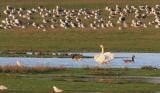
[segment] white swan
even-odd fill
[[[94,56],[95,61],[96,61],[101,64],[105,64],[110,62],[110,61],[114,59],[114,55],[110,52],[105,52],[104,54],[104,47],[105,46],[101,45],[100,46],[102,50],[101,53]]]
[[[53,89],[55,93],[59,93],[63,92],[63,90],[58,88],[55,86],[53,86]]]
[[[8,88],[6,86],[2,85],[0,85],[0,90],[7,90]]]
[[[18,59],[16,62],[16,65],[20,67],[24,66]]]

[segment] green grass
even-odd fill
[[[20,74],[16,73],[1,73],[0,76],[0,84],[2,84],[6,85],[9,89],[8,91],[21,91],[21,93],[28,91],[28,92],[33,93],[50,93],[52,90],[52,86],[55,85],[63,89],[68,93],[83,92],[89,91],[94,92],[99,91],[103,91],[107,92],[108,91],[122,93],[127,92],[132,93],[138,91],[142,91],[145,93],[151,91],[159,91],[160,87],[160,84],[154,84],[142,82],[137,82],[124,80],[119,78],[118,77],[117,73],[123,73],[122,77],[123,76],[132,76],[137,75],[147,76],[151,76],[154,74],[157,76],[159,76],[159,70],[156,71],[152,70],[129,69],[67,69],[65,70],[55,71],[48,73],[41,74],[41,73]],[[100,82],[100,81],[103,77],[103,80],[105,75],[107,77],[106,80],[108,81]],[[109,73],[112,73],[112,78],[107,76],[110,76],[111,74],[104,74],[109,72]],[[88,76],[93,76],[93,78],[89,78]],[[98,74],[96,73],[100,73],[102,74]],[[97,74],[98,75],[94,76],[96,74]],[[103,75],[102,72],[103,72],[104,72]],[[96,77],[99,76],[98,78]],[[96,80],[93,79],[95,78]],[[9,93],[11,92],[6,92]]]
[[[50,93],[52,91],[52,87],[53,85],[57,85],[58,86],[66,91],[84,91],[94,91],[92,92],[99,91],[114,91],[118,92],[133,91],[158,91],[160,89],[160,85],[156,84],[157,85],[141,83],[123,84],[114,84],[100,83],[88,82],[90,83],[84,82],[68,82],[70,81],[65,82],[63,81],[47,80],[29,79],[22,78],[12,79],[11,78],[9,79],[6,78],[5,80],[3,79],[0,80],[1,84],[6,84],[4,85],[8,86],[9,90],[26,91],[32,91],[43,93]]]
[[[114,84],[100,83],[88,82],[90,83],[78,82],[66,82],[62,81],[46,80],[30,79],[16,78],[18,79],[2,79],[0,80],[1,84],[7,84],[7,85],[10,89],[10,90],[27,91],[34,91],[42,93],[50,93],[52,91],[52,87],[53,85],[57,85],[58,86],[66,91],[82,91],[80,92],[87,91],[94,91],[92,92],[99,91],[114,91],[118,92],[133,91],[158,91],[160,89],[160,85],[156,85],[141,83],[124,84]]]
[[[47,76],[52,75],[66,75],[64,74],[73,75],[86,75],[101,76],[160,76],[160,70],[153,70],[155,69],[151,70],[139,69],[121,68],[105,68],[107,69],[100,68],[96,67],[98,68],[82,68],[84,69],[80,68],[65,68],[64,70],[62,69],[56,70],[45,72],[42,74],[43,73],[33,72],[33,73],[30,71],[31,72],[25,72],[26,74],[28,73],[28,75],[31,74],[29,75],[34,75],[36,76],[40,74],[41,75],[43,75],[47,77]],[[13,74],[15,73],[16,74],[19,74],[16,72],[9,72]],[[21,73],[20,71],[19,73]],[[3,74],[2,72],[1,74]]]
[[[114,51],[119,52],[123,51],[130,52],[160,52],[160,43],[158,43],[160,39],[159,34],[160,36],[160,34],[159,30],[154,30],[151,28],[149,29],[134,29],[136,30],[131,29],[127,29],[123,31],[116,31],[116,29],[108,30],[109,31],[100,30],[94,31],[90,30],[86,31],[74,29],[69,30],[65,31],[44,32],[30,31],[23,31],[16,29],[15,31],[14,29],[10,31],[0,31],[0,51],[4,51],[11,50],[11,51],[18,50],[16,51],[21,50],[21,51],[26,50],[32,50],[39,51],[37,50],[44,51],[63,51],[67,52],[70,51],[91,52],[100,51],[99,46],[102,43],[105,47],[106,51]]]
[[[46,32],[42,32],[33,28],[29,28],[22,31],[22,29],[13,29],[6,31],[0,29],[0,51],[27,51],[31,50],[36,51],[55,51],[55,52],[59,51],[74,52],[96,52],[100,51],[99,46],[102,43],[105,47],[106,51],[117,52],[160,52],[160,44],[159,42],[160,38],[160,34],[159,29],[150,28],[144,29],[127,29],[120,31],[116,29],[107,29],[103,30],[101,29],[93,31],[92,29],[84,29],[86,30],[77,29],[65,30],[59,29],[52,31]],[[10,89],[4,93],[11,93],[20,91],[20,93],[52,93],[52,86],[55,85],[69,93],[83,92],[90,91],[91,93],[98,91],[124,93],[124,92],[135,93],[140,93],[141,90],[144,93],[158,91],[160,91],[160,84],[155,84],[140,82],[121,81],[121,79],[116,79],[120,76],[160,76],[160,70],[128,69],[104,69],[96,68],[92,69],[88,68],[80,69],[71,69],[59,70],[43,73],[28,73],[24,74],[16,73],[0,73],[0,85],[3,84],[5,85]],[[0,0],[0,13],[4,9],[6,5],[11,5],[17,8],[22,7],[27,8],[31,8],[39,6],[37,5],[42,5],[48,8],[54,8],[57,4],[65,8],[72,9],[86,8],[95,9],[99,8],[104,9],[106,5],[113,7],[117,4],[124,7],[125,4],[132,5],[143,5],[148,4],[152,6],[159,3],[159,0],[121,0],[120,2],[116,0],[56,0]],[[91,79],[85,81],[82,79],[89,79],[85,77],[88,76],[98,77],[110,76],[114,78],[109,78],[109,81],[105,82],[97,82]],[[36,17],[35,20],[37,22],[41,22],[40,18]],[[0,15],[0,21],[4,19],[4,15]],[[146,20],[150,20],[150,18]]]
[[[75,0],[64,0],[58,1],[60,0],[53,0],[55,1],[51,0],[26,0],[28,1],[24,0],[1,0],[1,4],[0,5],[4,7],[6,5],[13,5],[17,7],[23,7],[21,6],[29,8],[37,6],[36,7],[39,5],[44,5],[44,6],[52,8],[53,7],[57,5],[60,5],[67,8],[85,8],[83,7],[88,8],[102,8],[106,6],[107,5],[111,6],[115,6],[117,4],[121,6],[123,6],[127,4],[130,5],[143,5],[147,4],[152,6],[159,3],[159,0],[152,0],[154,1],[146,0],[131,0],[133,1],[129,0],[130,1],[126,0],[121,0],[123,1],[119,2],[116,0],[97,0],[99,1],[95,0],[79,0],[81,1]]]
[[[65,71],[62,70],[54,72],[50,72],[49,74],[65,74],[65,73],[73,75],[89,75],[104,76],[160,76],[160,73],[159,72],[160,70],[148,70],[139,69],[135,69],[123,68],[125,69],[117,68],[112,68],[114,69],[110,68],[106,69],[100,68],[92,68],[94,69],[90,68],[86,68],[82,69],[76,68],[77,69],[71,68],[67,69],[63,70]]]

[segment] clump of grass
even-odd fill
[[[64,66],[55,67],[43,66],[38,66],[32,67],[22,66],[12,65],[8,65],[6,66],[0,66],[0,72],[7,73],[39,73],[48,72],[55,71],[64,70]]]
[[[125,70],[123,71],[128,71],[130,69],[127,67],[122,68]]]
[[[151,66],[144,66],[142,67],[141,68],[141,69],[148,70],[157,70],[158,68]]]
[[[89,74],[96,75],[100,75],[107,76],[105,75],[110,76],[117,76],[126,75],[127,71],[129,71],[129,68],[125,68],[120,70],[121,69],[115,68],[116,69],[110,68],[104,68],[96,67],[92,68],[88,67],[86,67],[82,69],[90,71],[92,72]]]

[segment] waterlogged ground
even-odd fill
[[[1,92],[4,93],[52,93],[53,91],[52,86],[55,85],[60,88],[63,89],[64,89],[64,93],[159,93],[160,89],[160,77],[156,76],[152,77],[154,76],[124,76],[126,75],[121,76],[117,75],[118,76],[109,76],[100,74],[94,75],[82,75],[82,71],[81,73],[73,74],[67,74],[69,73],[64,74],[44,73],[39,73],[33,74],[35,73],[23,74],[15,74],[11,73],[6,74],[2,73],[0,75],[0,84],[2,84],[8,87],[8,90],[6,91]],[[147,69],[146,72],[147,74]]]

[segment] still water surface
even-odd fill
[[[17,60],[21,61],[21,62],[27,66],[40,66],[38,65],[47,66],[55,66],[53,67],[62,66],[72,68],[92,67],[99,67],[108,68],[106,67],[115,68],[121,68],[125,67],[132,68],[139,68],[143,66],[151,66],[155,67],[160,68],[160,53],[113,53],[115,57],[122,57],[120,58],[116,58],[113,60],[108,64],[102,65],[98,63],[92,58],[84,58],[80,61],[79,62],[75,61],[70,58],[33,58],[15,57],[0,57],[0,65],[15,65]],[[134,54],[135,56],[135,63],[129,64],[125,64],[123,60],[126,59],[131,59],[131,58]],[[85,56],[89,56],[93,57],[93,56],[98,53],[81,53]],[[129,58],[124,58],[126,57],[131,57]]]

